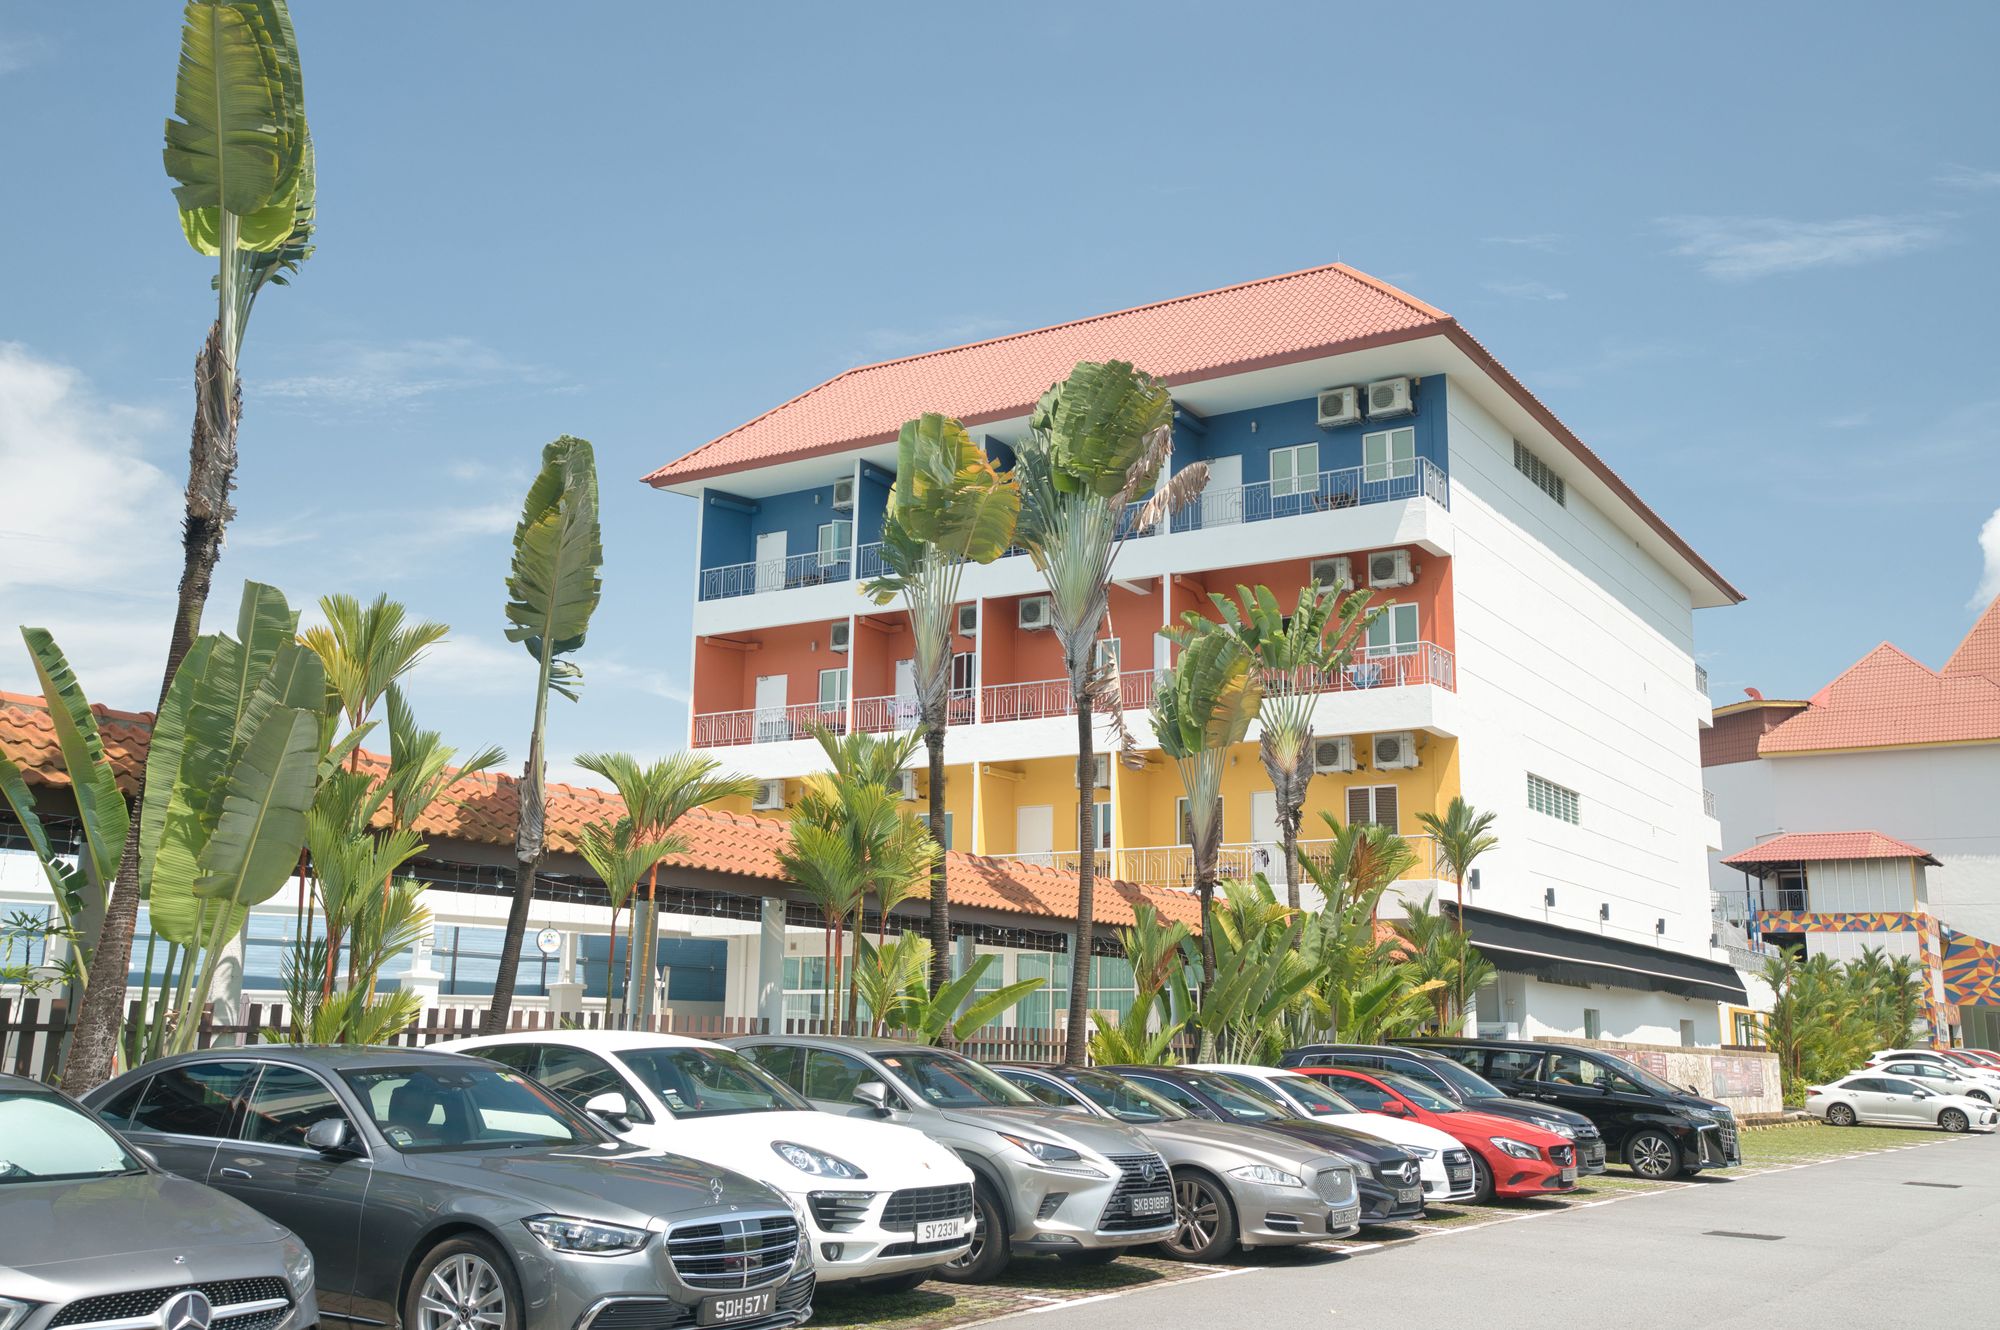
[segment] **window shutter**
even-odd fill
[[[1375,815],[1375,822],[1393,832],[1398,830],[1398,791],[1395,785],[1376,786],[1374,791]]]
[[[1347,793],[1347,819],[1350,825],[1364,825],[1372,821],[1370,791],[1368,787],[1357,786],[1349,789]]]

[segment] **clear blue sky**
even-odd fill
[[[274,581],[303,604],[330,590],[389,591],[457,632],[413,688],[422,714],[460,743],[525,747],[532,667],[499,633],[510,525],[541,444],[566,431],[596,442],[605,497],[606,596],[584,652],[585,701],[556,710],[551,750],[672,748],[684,732],[692,503],[641,488],[639,474],[849,365],[1344,259],[1456,314],[1751,598],[1697,619],[1716,697],[1808,691],[1884,637],[1936,665],[1966,626],[1984,578],[1980,532],[2000,501],[2000,390],[1993,371],[2000,174],[1994,6],[1925,6],[1921,17],[1853,6],[1459,6],[373,4],[296,0],[320,175],[320,250],[293,287],[265,294],[248,335],[239,520],[219,573],[210,622],[227,623],[244,576]],[[150,706],[178,562],[174,536],[194,354],[212,310],[208,266],[182,243],[158,155],[177,51],[177,7],[154,3],[0,10],[0,121],[8,125],[0,252],[0,621],[56,628],[99,701]],[[31,685],[22,651],[0,641],[0,686]]]

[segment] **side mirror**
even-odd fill
[[[345,1118],[331,1117],[314,1122],[308,1127],[304,1137],[306,1147],[325,1155],[343,1155],[355,1153],[352,1130]]]
[[[886,1115],[891,1111],[890,1093],[887,1086],[879,1081],[866,1081],[857,1085],[853,1092],[853,1100],[869,1107],[879,1114]]]
[[[1400,1117],[1408,1117],[1408,1111],[1401,1102],[1394,1100],[1386,1100],[1378,1111],[1386,1115]]]
[[[632,1128],[628,1102],[623,1095],[614,1091],[607,1091],[589,1098],[583,1106],[585,1112],[599,1120],[612,1131],[621,1134]]]
[[[149,1150],[143,1147],[127,1144],[129,1153],[147,1167],[153,1170],[158,1170],[162,1167],[157,1157]]]

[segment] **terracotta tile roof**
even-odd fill
[[[831,454],[894,439],[903,422],[927,411],[947,410],[971,426],[1019,417],[1080,360],[1124,359],[1174,386],[1440,334],[1452,341],[1721,593],[1738,602],[1741,596],[1452,316],[1372,276],[1338,263],[1002,337],[847,370],[646,475],[647,484],[666,486],[784,462]]]
[[[1843,831],[1816,833],[1791,833],[1782,835],[1720,860],[1723,864],[1737,867],[1789,863],[1868,859],[1917,859],[1935,866],[1940,862],[1927,851],[1875,831]]]
[[[954,906],[988,909],[1062,922],[1075,920],[1078,894],[1075,876],[1053,868],[952,852],[947,857],[947,889]],[[778,882],[785,880],[777,855],[790,834],[784,821],[703,809],[688,813],[675,831],[695,848],[664,861],[671,866]],[[510,847],[515,836],[516,780],[509,775],[483,774],[456,781],[416,825],[428,837]],[[40,697],[0,691],[0,751],[19,766],[30,785],[66,786],[52,726]],[[614,792],[559,783],[548,786],[546,801],[547,839],[551,850],[574,853],[583,826],[623,815],[623,803]],[[1188,893],[1121,882],[1097,882],[1095,918],[1100,926],[1130,926],[1135,902],[1151,903],[1165,919],[1199,925],[1199,903]],[[152,715],[95,707],[101,731],[123,787],[134,790],[150,737]],[[363,752],[364,766],[385,769],[386,756]]]
[[[1842,749],[2000,740],[2000,598],[1995,598],[1940,672],[1934,671],[1887,642],[1881,644],[1815,694],[1805,708],[1763,734],[1757,749],[1760,756]]]

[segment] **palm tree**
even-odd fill
[[[944,755],[958,595],[965,564],[990,564],[1012,545],[1020,508],[1020,491],[1013,479],[1000,473],[957,420],[933,413],[905,423],[899,433],[897,474],[884,524],[882,550],[886,572],[862,587],[880,605],[901,596],[912,627],[914,681],[928,759],[930,837],[938,847],[930,868],[930,925],[933,993],[949,980],[949,911],[945,870],[945,790]]]
[[[1225,624],[1252,654],[1262,677],[1260,759],[1271,781],[1282,844],[1289,906],[1300,909],[1299,831],[1310,782],[1315,772],[1312,719],[1315,700],[1347,666],[1379,611],[1367,610],[1372,591],[1354,591],[1342,598],[1343,586],[1324,587],[1314,580],[1300,590],[1295,611],[1286,616],[1268,587],[1237,587],[1240,606],[1219,593],[1210,595]]]
[[[1466,939],[1464,933],[1441,913],[1434,913],[1426,903],[1411,904],[1404,918],[1395,923],[1394,930],[1401,943],[1404,966],[1412,980],[1419,983],[1433,982],[1433,1033],[1449,1034],[1464,1023],[1463,993],[1477,990],[1493,977],[1495,969]]]
[[[482,1032],[493,1035],[505,1029],[514,993],[517,965],[535,888],[535,877],[545,852],[544,796],[546,777],[544,742],[550,692],[574,701],[582,682],[581,670],[567,657],[581,648],[600,595],[602,555],[593,449],[587,441],[564,435],[543,448],[541,468],[528,493],[516,532],[506,608],[508,640],[521,643],[537,663],[538,677],[529,750],[518,792],[515,886],[502,945],[502,960]]]
[[[687,851],[686,841],[671,835],[651,839],[640,839],[629,816],[610,822],[594,822],[584,826],[578,836],[578,852],[604,886],[612,910],[607,950],[607,1010],[611,1009],[620,995],[616,946],[618,917],[642,877],[654,871],[662,858]]]
[[[166,122],[165,166],[172,180],[184,236],[198,253],[216,258],[217,313],[196,360],[194,413],[182,529],[183,565],[159,692],[160,705],[197,634],[226,528],[231,517],[241,399],[236,367],[253,302],[266,285],[282,285],[311,253],[317,180],[304,107],[302,67],[285,0],[263,0],[256,4],[192,1],[185,9],[173,117]],[[117,1046],[139,898],[139,818],[130,818],[113,891],[97,941],[65,1075],[65,1085],[79,1095],[109,1078]],[[143,776],[133,804],[144,801]]]
[[[1052,624],[1063,649],[1077,731],[1078,915],[1072,952],[1066,1055],[1069,1065],[1081,1065],[1085,1057],[1086,1006],[1094,920],[1094,856],[1087,852],[1092,840],[1095,742],[1093,714],[1102,708],[1122,734],[1122,705],[1116,676],[1093,661],[1099,631],[1108,614],[1111,569],[1126,538],[1156,525],[1198,495],[1208,479],[1205,463],[1190,464],[1155,492],[1155,482],[1169,454],[1173,405],[1166,386],[1124,362],[1083,362],[1044,394],[1030,416],[1030,433],[1018,450],[1016,471],[1023,497],[1018,534],[1049,588]],[[1151,492],[1133,519],[1127,507]]]
[[[636,995],[637,1009],[626,1014],[642,1023],[653,1017],[653,965],[658,949],[657,880],[660,860],[687,847],[672,836],[676,825],[689,811],[726,799],[748,797],[756,784],[751,778],[721,774],[720,764],[713,758],[693,752],[676,753],[648,764],[625,752],[579,754],[576,764],[609,780],[622,799],[636,840],[642,844],[673,841],[674,848],[664,850],[646,865],[647,892],[642,905],[636,908],[629,954],[630,978],[627,995]]]
[[[1456,916],[1461,950],[1465,950],[1464,883],[1475,861],[1482,855],[1498,846],[1500,838],[1490,833],[1497,816],[1492,811],[1481,812],[1455,794],[1442,818],[1429,811],[1421,812],[1417,818],[1433,838],[1438,867],[1446,873],[1454,885],[1457,902]],[[1462,967],[1457,976],[1456,1008],[1461,1020],[1467,1009],[1466,969]]]
[[[1176,763],[1185,789],[1194,860],[1194,880],[1203,918],[1200,945],[1203,1001],[1207,1000],[1215,984],[1214,931],[1211,918],[1222,830],[1220,786],[1229,749],[1243,740],[1263,698],[1250,650],[1226,629],[1190,610],[1180,627],[1165,631],[1180,651],[1177,660],[1158,682],[1151,720],[1161,750]],[[1202,1060],[1211,1053],[1207,1027],[1203,1027]]]

